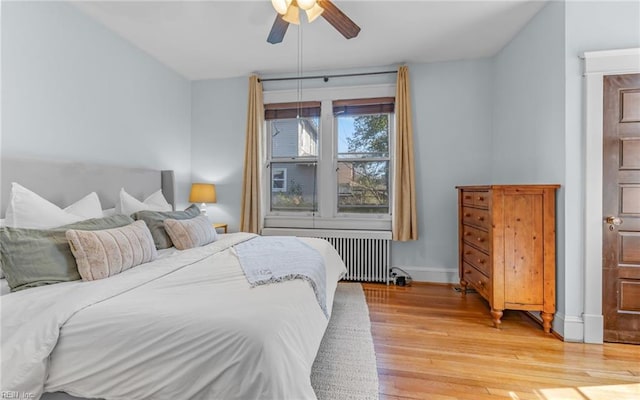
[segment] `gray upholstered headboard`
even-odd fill
[[[128,193],[141,200],[161,188],[168,202],[172,204],[175,210],[175,187],[173,171],[162,171],[74,162],[51,161],[21,158],[7,158],[3,157],[0,161],[0,218],[4,218],[12,182],[16,182],[61,207],[66,207],[94,190],[99,196],[103,209],[114,208],[121,188],[124,187]]]

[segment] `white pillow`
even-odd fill
[[[17,183],[13,182],[8,205],[5,217],[5,224],[10,227],[36,229],[48,229],[92,218],[102,218],[102,209],[97,194],[93,192],[64,209],[59,207]]]
[[[120,192],[120,213],[127,215],[130,215],[139,211],[147,210],[154,211],[172,211],[173,209],[171,205],[167,201],[160,190],[153,193],[142,202],[129,194],[122,188]]]

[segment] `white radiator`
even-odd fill
[[[300,229],[278,228],[264,228],[262,234],[266,236],[292,236],[322,238],[331,243],[343,260],[347,268],[347,273],[344,279],[351,281],[378,282],[389,283],[390,248],[391,232],[387,231],[330,230],[324,229]]]

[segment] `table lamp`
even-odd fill
[[[201,203],[200,209],[202,215],[207,215],[206,207],[206,203],[216,203],[216,190],[214,184],[200,183],[192,183],[189,199],[189,202],[196,203]]]

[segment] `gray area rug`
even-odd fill
[[[378,376],[368,308],[362,288],[359,283],[352,283],[340,282],[335,297],[332,315],[312,369],[311,382],[319,400],[368,399],[378,399]]]

